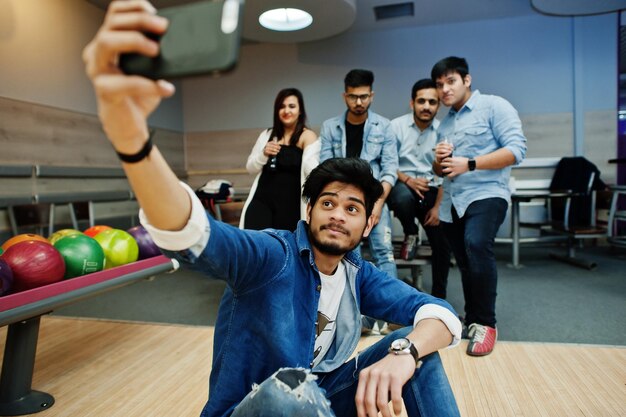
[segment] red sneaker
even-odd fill
[[[406,235],[403,243],[401,249],[400,255],[403,260],[412,260],[415,256],[417,252],[419,242],[418,239],[419,235]]]
[[[469,325],[468,332],[469,342],[466,353],[471,356],[485,356],[492,352],[495,346],[497,338],[497,330],[496,328],[474,323]]]

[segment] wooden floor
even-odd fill
[[[106,417],[161,416],[174,417],[198,416],[206,399],[213,329],[205,327],[127,323],[52,317],[44,317],[41,325],[33,388],[53,394],[57,402],[50,409],[34,415],[41,417]],[[463,417],[537,416],[560,417],[591,416],[626,416],[626,348],[536,343],[500,342],[493,354],[483,358],[470,358],[464,354],[465,342],[459,347],[441,353]],[[374,342],[377,338],[371,337],[361,341],[361,347]],[[0,332],[3,349],[6,326]]]

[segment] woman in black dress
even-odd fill
[[[269,228],[295,230],[298,220],[304,217],[304,208],[301,201],[301,185],[308,174],[319,162],[319,141],[316,134],[306,127],[306,114],[302,95],[300,91],[294,88],[288,88],[280,91],[275,99],[273,128],[265,130],[261,133],[247,161],[246,167],[249,173],[257,174],[249,195],[242,212],[240,227],[259,230]]]

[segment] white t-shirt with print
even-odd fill
[[[345,267],[341,261],[333,275],[326,275],[320,272],[321,286],[321,290],[317,316],[317,326],[314,355],[314,366],[317,366],[323,359],[332,343],[336,333],[336,319],[340,303],[346,284],[346,272]]]

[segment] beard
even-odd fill
[[[343,255],[357,247],[360,242],[360,238],[354,242],[343,245],[336,242],[324,242],[319,239],[317,233],[313,233],[310,226],[308,229],[308,234],[309,240],[314,247],[322,253],[327,254],[325,255],[339,256]],[[330,224],[322,225],[319,231],[332,227],[343,231],[350,238],[350,232],[338,225],[330,223]]]
[[[350,107],[349,108],[349,112],[357,116],[363,115],[363,114],[367,113],[370,106],[369,104],[367,105],[355,106],[354,108]]]
[[[434,114],[431,112],[422,112],[418,113],[414,111],[414,117],[415,119],[425,123],[430,122],[434,119]]]

